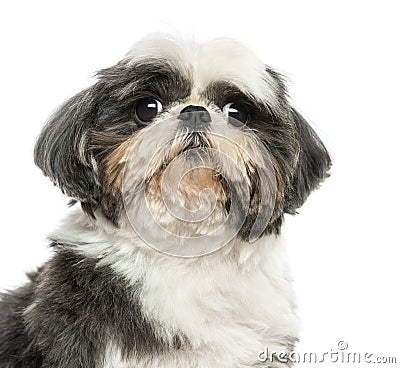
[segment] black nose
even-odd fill
[[[191,125],[198,126],[203,126],[211,122],[211,118],[209,113],[206,108],[205,108],[201,106],[189,105],[182,109],[178,117],[178,119],[183,121]]]

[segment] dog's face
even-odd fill
[[[284,81],[280,75],[260,62],[248,49],[231,40],[216,40],[202,45],[174,40],[170,37],[150,37],[136,45],[120,63],[98,73],[97,83],[70,99],[52,116],[38,139],[35,151],[35,162],[66,194],[82,204],[82,208],[94,218],[100,213],[116,227],[131,227],[150,244],[178,244],[179,249],[188,238],[193,245],[213,243],[212,248],[203,249],[198,253],[205,253],[218,248],[232,239],[251,241],[266,234],[279,233],[284,213],[294,214],[310,193],[327,175],[330,159],[325,147],[310,126],[288,103]],[[180,252],[167,246],[162,250],[187,255],[194,250]]]

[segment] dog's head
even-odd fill
[[[305,120],[288,102],[284,80],[280,75],[257,59],[254,54],[240,44],[228,39],[215,40],[205,44],[179,41],[167,36],[154,36],[139,42],[119,64],[98,72],[98,82],[65,102],[50,119],[39,137],[35,150],[35,162],[65,194],[80,202],[84,211],[94,218],[100,214],[116,227],[130,226],[150,243],[178,243],[182,246],[183,239],[199,240],[202,244],[214,242],[214,250],[233,238],[250,241],[267,234],[279,233],[284,213],[294,214],[310,193],[327,175],[331,162],[323,143]]]

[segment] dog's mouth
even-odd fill
[[[182,136],[177,136],[171,143],[171,145],[163,161],[162,167],[160,168],[162,172],[174,161],[178,160],[182,162],[191,162],[191,166],[196,167],[196,165],[202,166],[205,164],[210,165],[210,160],[213,150],[211,143],[207,136],[203,133],[199,132],[193,132],[195,133],[186,134]]]
[[[187,134],[184,140],[185,143],[183,147],[179,152],[178,154],[180,154],[186,152],[190,150],[197,149],[205,151],[206,149],[210,149],[212,148],[210,140],[207,137],[205,133],[201,132],[192,132],[194,133]]]

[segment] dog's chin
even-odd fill
[[[239,232],[246,220],[246,216],[249,212],[251,197],[259,183],[253,182],[254,174],[249,171],[241,171],[234,165],[228,165],[222,160],[215,158],[221,154],[201,146],[194,147],[190,146],[180,149],[174,158],[164,157],[168,165],[163,165],[153,174],[145,180],[143,184],[137,192],[132,193],[132,188],[125,186],[125,195],[131,199],[125,202],[125,209],[131,225],[137,234],[151,246],[165,253],[183,256],[197,256],[214,252],[238,237]]]
[[[210,253],[232,239],[226,239],[227,234],[222,228],[226,222],[229,210],[230,194],[225,180],[211,161],[207,151],[207,147],[194,143],[177,150],[174,156],[165,156],[165,164],[144,181],[144,191],[135,194],[130,205],[126,209],[129,219],[136,232],[143,236],[147,243],[166,253],[186,256]]]

